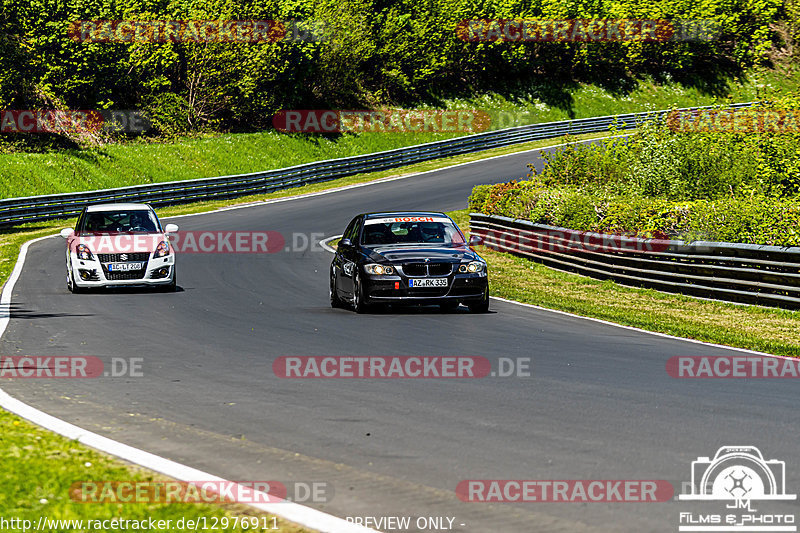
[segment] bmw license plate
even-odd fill
[[[414,288],[446,287],[448,286],[448,282],[447,278],[423,278],[419,279],[409,279],[409,287]]]
[[[108,263],[108,272],[115,271],[120,272],[124,271],[139,270],[143,269],[145,264],[144,262],[129,262],[125,263]]]

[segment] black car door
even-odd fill
[[[338,289],[346,296],[352,297],[353,291],[353,282],[356,271],[356,265],[358,261],[358,241],[360,233],[361,223],[360,217],[356,217],[350,224],[343,235],[342,240],[348,239],[352,242],[350,246],[346,246],[341,244],[337,247],[337,251],[335,263]]]

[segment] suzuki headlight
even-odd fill
[[[84,244],[79,244],[76,249],[77,257],[82,260],[93,260],[94,258],[92,253],[88,246]]]
[[[394,273],[393,267],[389,265],[371,264],[367,264],[364,268],[367,273],[375,275],[390,275]]]
[[[158,258],[166,256],[170,254],[170,247],[168,241],[161,241],[158,245],[155,252],[155,257]]]
[[[481,262],[477,261],[473,261],[467,264],[463,264],[459,266],[459,273],[479,273],[484,271],[485,265]]]

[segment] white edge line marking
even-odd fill
[[[12,397],[0,389],[0,406],[44,428],[99,450],[182,481],[225,481],[220,478],[104,437],[49,415]],[[339,533],[362,533],[375,531],[314,509],[290,502],[268,504],[252,504],[248,505],[322,532]],[[165,219],[204,215],[318,196],[412,177],[434,172],[509,156],[555,148],[587,141],[575,141],[499,155],[435,169],[345,186],[317,192],[267,200],[198,213],[160,217]],[[0,338],[4,333],[10,321],[10,308],[12,291],[21,274],[29,246],[36,242],[59,236],[55,234],[30,240],[21,247],[17,262],[0,295]],[[326,242],[338,236],[320,240],[320,245],[329,252],[335,252]],[[589,140],[595,141],[628,136],[618,135]],[[268,500],[269,495],[261,493]]]
[[[341,235],[336,235],[329,237],[323,239],[323,240],[319,241],[319,244],[322,248],[331,253],[335,253],[337,251],[332,247],[327,243],[337,238],[339,238],[343,236]]]
[[[182,481],[223,480],[214,476],[98,435],[56,418],[15,399],[0,389],[0,406],[44,428],[102,451]],[[248,504],[297,523],[323,532],[338,533],[359,533],[376,531],[298,504],[286,502],[273,504]],[[317,192],[255,202],[198,213],[160,217],[164,219],[204,215],[318,196],[412,177],[434,172],[504,157],[555,148],[587,141],[575,141],[499,155],[425,171],[364,182]],[[0,338],[4,333],[10,321],[10,307],[12,291],[21,274],[30,244],[59,235],[55,234],[30,240],[21,247],[17,262],[0,295]],[[335,252],[326,242],[338,236],[320,240],[320,245],[329,252]],[[593,141],[628,136],[618,135],[589,140]]]
[[[551,309],[532,304],[509,300],[501,297],[491,296],[491,298],[503,302],[536,309],[549,312],[591,321],[602,324],[670,339],[693,343],[718,348],[758,355],[797,361],[797,358],[772,354],[736,347],[702,341],[694,339],[679,337],[664,333],[647,330],[608,321],[601,319],[579,315],[559,310]]]
[[[206,481],[235,484],[227,480],[124,444],[91,432],[42,412],[10,396],[5,391],[0,391],[0,405],[5,409],[63,436],[95,449],[111,454],[128,461],[184,482]],[[376,533],[376,531],[317,510],[287,501],[276,501],[272,503],[247,503],[247,505],[321,532],[330,533]],[[266,493],[251,490],[254,499],[260,499],[266,502],[277,499]]]
[[[743,352],[750,354],[792,360],[796,362],[797,358],[772,354],[741,348],[729,346],[692,339],[674,336],[669,334],[647,330],[620,324],[592,317],[583,316],[564,311],[547,308],[533,304],[525,303],[507,299],[501,297],[491,296],[490,298],[494,300],[557,314],[590,321],[606,325],[661,337],[670,339],[699,344],[711,347]],[[342,236],[340,235],[335,235],[319,241],[320,246],[330,253],[335,253],[335,250],[327,244],[328,242]]]
[[[4,285],[2,293],[0,293],[0,338],[3,335],[10,321],[10,307],[13,288],[20,276],[23,268],[28,249],[31,244],[53,237],[52,235],[41,237],[28,241],[22,245],[17,261],[9,277],[8,281]]]
[[[184,482],[203,481],[232,482],[111,439],[89,431],[52,416],[12,397],[4,391],[0,389],[0,407],[51,431],[85,445]],[[315,530],[326,533],[378,533],[374,530],[308,507],[287,501],[276,501],[272,503],[248,503],[247,505]],[[45,236],[25,242],[20,250],[17,262],[0,296],[0,338],[5,331],[10,321],[10,306],[13,289],[21,274],[29,247],[34,243],[55,236]],[[274,496],[258,491],[251,491],[256,499],[268,502],[275,500]]]

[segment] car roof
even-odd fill
[[[441,212],[398,211],[392,212],[381,212],[367,213],[360,215],[366,219],[392,217],[444,217],[448,216]]]
[[[149,205],[141,203],[106,203],[104,204],[95,204],[87,206],[87,212],[100,212],[126,210],[152,210]]]

